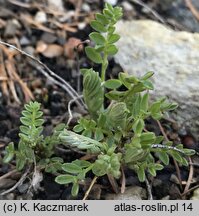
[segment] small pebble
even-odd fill
[[[82,5],[82,11],[87,12],[87,13],[91,11],[91,9],[89,5],[90,4],[84,3]]]
[[[57,38],[56,36],[50,33],[46,32],[42,34],[41,39],[43,41],[46,43],[51,44],[56,42]]]
[[[16,20],[8,20],[5,30],[4,36],[6,37],[13,36],[17,33],[17,31],[20,27],[19,22]]]
[[[46,13],[42,11],[38,11],[35,16],[35,18],[34,18],[36,22],[42,23],[46,23],[47,21],[47,17]]]
[[[116,5],[118,1],[116,0],[106,0],[104,1],[114,6]]]
[[[34,55],[35,50],[32,46],[28,46],[24,48],[24,51],[29,54],[32,55]]]
[[[30,41],[27,37],[23,36],[19,39],[21,40],[19,41],[21,46],[25,46],[30,45],[31,42]]]
[[[86,26],[86,23],[84,22],[79,22],[78,24],[78,28],[79,30],[83,30]]]
[[[176,175],[172,174],[170,178],[170,181],[174,183],[179,184],[179,180]]]
[[[130,3],[126,1],[122,2],[121,4],[123,7],[125,11],[132,11],[134,9],[132,5]]]
[[[19,188],[17,188],[19,192],[23,194],[26,193],[26,192],[28,189],[30,185],[26,183],[24,184],[23,184],[19,186],[17,187]]]

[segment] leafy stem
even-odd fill
[[[108,55],[105,53],[104,53],[101,70],[101,81],[104,82],[105,81],[107,66],[108,68]]]

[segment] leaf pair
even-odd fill
[[[91,163],[87,161],[76,160],[71,163],[64,163],[62,166],[63,171],[67,172],[65,173],[71,173],[69,174],[64,174],[60,175],[55,178],[55,181],[60,184],[66,184],[73,183],[71,192],[72,196],[77,196],[77,195],[79,191],[79,186],[78,181],[80,180],[84,180],[85,178],[86,173],[92,168],[92,164]]]

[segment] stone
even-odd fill
[[[7,37],[13,36],[12,37],[16,35],[17,33],[17,29],[18,31],[21,27],[20,22],[19,24],[18,20],[14,19],[10,20],[8,20],[5,30],[4,36]]]
[[[124,10],[129,11],[135,10],[134,9],[133,5],[132,5],[127,1],[122,2],[121,4],[124,9]]]
[[[19,41],[21,46],[26,46],[31,44],[31,42],[26,36],[22,36]]]
[[[199,200],[199,188],[198,188],[196,189],[195,189],[191,198],[189,199],[192,200]]]
[[[91,10],[91,8],[89,4],[85,3],[83,3],[82,6],[82,10],[85,12],[89,13]]]
[[[107,200],[142,200],[147,198],[146,191],[144,188],[137,186],[132,186],[130,187],[129,185],[128,189],[127,187],[124,193],[112,194],[107,194],[105,198]]]
[[[121,37],[117,44],[119,51],[116,55],[115,58],[116,63],[119,63],[123,70],[133,75],[140,76],[144,74],[148,71],[152,71],[156,74],[151,78],[154,84],[155,90],[151,92],[152,96],[156,98],[158,97],[167,96],[169,100],[177,102],[179,106],[175,112],[172,112],[171,117],[174,118],[181,127],[186,127],[198,140],[199,136],[199,63],[199,33],[177,32],[166,27],[159,23],[148,20],[140,20],[138,21],[120,21],[117,25],[117,31]]]
[[[34,18],[36,22],[42,23],[46,23],[47,21],[47,17],[46,13],[42,11],[38,11],[35,16]]]
[[[105,2],[110,4],[114,6],[117,4],[118,0],[105,0]]]
[[[49,8],[53,10],[64,11],[63,1],[61,0],[55,0],[57,1],[51,0],[46,1],[48,2],[48,4]]]
[[[41,40],[44,41],[44,42],[49,44],[54,43],[56,42],[57,38],[54,34],[46,32],[44,32],[41,37]]]
[[[176,21],[181,25],[187,29],[194,32],[199,32],[199,28],[198,21],[186,4],[186,1],[182,0],[160,0],[162,1],[158,1],[158,6],[164,14],[166,12],[166,18],[171,20],[172,19]],[[192,4],[196,10],[199,10],[199,1],[197,0],[191,0]]]

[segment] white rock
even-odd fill
[[[144,188],[137,186],[130,186],[129,188],[128,186],[123,194],[121,193],[117,194],[113,193],[115,194],[107,194],[105,198],[107,200],[142,200],[147,198],[146,191]]]
[[[46,13],[42,11],[38,11],[36,14],[34,19],[36,19],[34,20],[40,23],[46,23],[47,21],[47,17]]]
[[[52,9],[60,11],[64,11],[63,1],[61,0],[48,0],[48,6]]]
[[[90,13],[91,9],[89,5],[90,4],[84,3],[82,5],[82,10],[88,13],[89,11]]]
[[[117,44],[119,48],[119,52],[115,57],[116,62],[120,64],[123,68],[126,71],[130,74],[141,76],[148,71],[154,71],[155,73],[152,79],[154,80],[155,91],[150,92],[156,96],[167,96],[172,101],[178,102],[180,106],[177,110],[177,115],[174,115],[178,123],[189,127],[195,136],[199,138],[199,83],[199,33],[177,32],[172,30],[156,22],[147,20],[141,20],[139,21],[122,21],[118,23],[117,30],[121,37]]]
[[[106,0],[104,1],[114,6],[117,4],[118,0]]]
[[[127,1],[125,1],[120,4],[123,6],[124,10],[128,11],[132,11],[134,9],[132,5]]]

